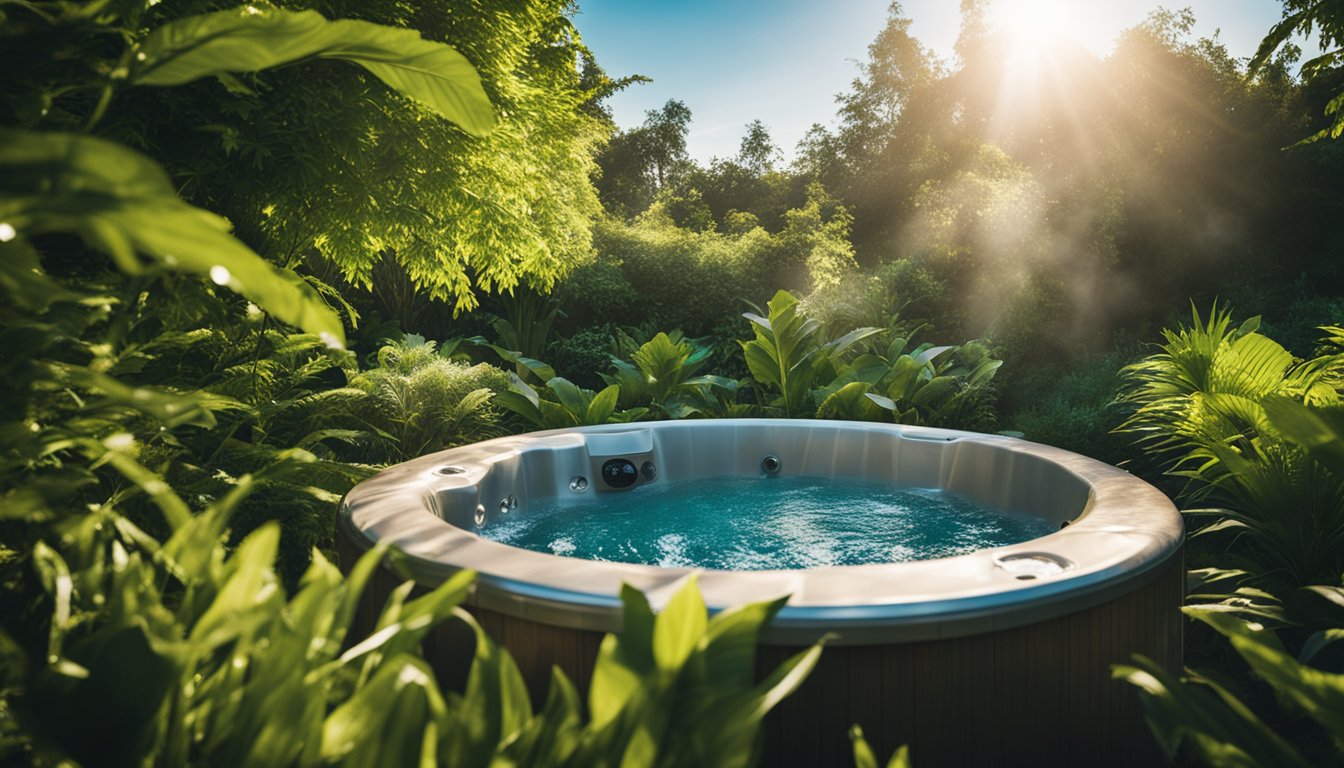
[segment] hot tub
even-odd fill
[[[513,547],[482,537],[491,526],[564,498],[635,505],[650,486],[732,476],[768,480],[771,475],[825,478],[830,482],[938,489],[1003,511],[1047,521],[1053,533],[1014,544],[936,559],[787,570],[704,570],[698,582],[710,609],[791,595],[765,635],[759,665],[767,670],[827,632],[833,636],[809,682],[767,720],[767,764],[849,765],[848,726],[859,722],[880,755],[909,742],[916,764],[1146,764],[1158,758],[1131,689],[1110,679],[1109,666],[1140,653],[1174,670],[1181,664],[1182,519],[1170,501],[1155,488],[1115,467],[1069,452],[1008,437],[865,422],[741,419],[638,423],[550,431],[497,439],[430,455],[388,469],[351,490],[341,508],[342,550],[350,556],[378,541],[401,548],[414,580],[430,588],[461,568],[480,572],[469,608],[514,656],[538,701],[554,664],[581,686],[586,684],[602,634],[620,629],[619,585],[626,582],[646,592],[656,608],[692,569],[578,559]],[[466,636],[447,628],[425,651],[451,677],[470,653]],[[383,577],[369,605],[380,602],[395,581]],[[862,509],[845,508],[835,514],[862,515]]]

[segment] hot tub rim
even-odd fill
[[[457,463],[455,456],[517,446],[520,441],[639,429],[684,428],[704,421],[647,422],[546,431],[495,439],[433,454],[392,467],[354,488],[341,503],[338,533],[362,551],[384,537],[403,550],[402,562],[416,582],[430,586],[467,567],[480,574],[470,602],[478,607],[550,625],[602,632],[620,629],[619,582],[627,581],[648,593],[656,608],[669,597],[688,573],[697,572],[710,610],[787,594],[795,596],[776,617],[764,641],[779,644],[804,644],[827,632],[838,632],[842,645],[955,637],[1017,626],[1087,608],[1145,584],[1182,549],[1184,526],[1173,504],[1152,486],[1117,468],[1071,452],[1006,436],[866,423],[776,419],[736,419],[731,426],[858,428],[916,440],[969,440],[1044,458],[1088,483],[1092,491],[1084,513],[1069,529],[1016,545],[936,560],[791,571],[713,571],[579,560],[523,550],[488,541],[431,513],[433,490],[406,482],[425,476],[429,467]],[[931,598],[866,601],[864,589],[855,589],[849,603],[808,601],[807,586],[812,581],[844,582],[846,578],[898,580],[933,567],[954,568],[1009,552],[1052,551],[1052,540],[1061,536],[1105,536],[1110,552],[1100,563],[1081,562],[1067,573],[1025,584],[998,580]],[[475,551],[467,564],[427,556],[422,535],[428,530],[454,547]],[[573,571],[576,565],[597,574],[581,590],[542,581],[537,572]],[[361,527],[359,520],[374,505],[389,505],[394,498],[400,505]],[[389,519],[413,520],[411,527],[387,525]],[[607,589],[595,588],[594,581],[606,583]],[[502,553],[504,563],[491,561]]]

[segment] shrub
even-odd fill
[[[603,325],[581,329],[571,336],[558,339],[553,343],[552,348],[555,358],[554,367],[557,373],[583,387],[594,388],[602,385],[601,374],[610,368],[611,347],[614,336],[613,326]]]
[[[989,385],[1002,361],[991,358],[987,345],[974,341],[958,346],[914,345],[897,317],[892,328],[861,327],[832,338],[817,320],[804,316],[797,298],[782,290],[769,303],[767,317],[748,312],[744,316],[753,324],[754,340],[740,342],[760,404],[790,418],[818,417],[881,421],[956,428],[987,428],[993,424],[993,391]]]
[[[1115,465],[1129,458],[1126,441],[1114,432],[1125,416],[1114,402],[1121,385],[1120,369],[1135,358],[1120,351],[1107,354],[1084,357],[1062,373],[1057,367],[1038,366],[1028,373],[1020,373],[1013,385],[1015,391],[1013,401],[1022,404],[1003,418],[1003,427],[1023,433],[1026,439],[1055,446],[1086,455]]]
[[[1230,311],[1214,307],[1206,322],[1194,311],[1192,326],[1164,331],[1162,350],[1123,370],[1127,385],[1120,400],[1135,409],[1120,430],[1135,437],[1135,443],[1170,459],[1171,472],[1191,481],[1184,499],[1210,504],[1216,508],[1189,512],[1217,519],[1210,530],[1234,530],[1257,545],[1246,553],[1257,560],[1261,577],[1282,575],[1295,585],[1318,583],[1336,577],[1344,565],[1344,477],[1323,466],[1271,425],[1265,406],[1279,397],[1310,405],[1340,404],[1344,353],[1336,352],[1308,361],[1298,360],[1274,341],[1258,333],[1258,317],[1233,328]]]
[[[509,388],[507,372],[486,364],[470,365],[446,358],[437,352],[435,344],[414,336],[383,346],[378,355],[379,365],[354,377],[350,385],[368,396],[358,418],[367,433],[363,440],[367,447],[365,460],[383,463],[401,461],[435,451],[503,434],[499,413],[492,405],[493,398]]]

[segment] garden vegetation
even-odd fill
[[[1344,3],[1291,1],[1251,62],[1236,61],[1217,39],[1195,39],[1190,12],[1159,11],[1126,33],[1106,58],[1060,49],[1060,80],[1045,90],[1011,79],[1010,40],[990,25],[983,0],[964,0],[955,60],[943,62],[920,44],[896,2],[840,102],[837,127],[813,127],[788,164],[759,120],[746,126],[738,155],[697,164],[685,149],[693,113],[674,99],[633,128],[617,128],[603,100],[646,79],[605,73],[574,27],[571,2],[286,2],[0,0],[0,676],[0,761],[41,765],[752,765],[761,755],[761,720],[809,674],[823,648],[819,643],[757,679],[755,641],[783,602],[743,606],[709,617],[692,579],[657,615],[638,591],[624,591],[624,631],[604,640],[584,701],[558,671],[544,703],[530,701],[515,663],[460,607],[474,575],[464,572],[428,593],[399,587],[369,627],[355,621],[363,587],[398,555],[377,548],[355,563],[333,564],[336,504],[348,489],[383,466],[444,448],[531,429],[656,419],[755,417],[853,419],[1016,433],[1126,466],[1161,486],[1183,506],[1191,528],[1188,669],[1176,674],[1140,657],[1114,671],[1141,697],[1158,743],[1179,759],[1211,764],[1326,765],[1344,754],[1344,275],[1341,264]],[[463,689],[446,689],[420,655],[420,640],[439,621],[465,622],[477,646]],[[1304,63],[1290,39],[1310,32],[1327,53]],[[856,727],[855,763],[880,764]]]

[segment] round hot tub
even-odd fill
[[[1111,679],[1109,667],[1139,653],[1177,670],[1181,663],[1182,519],[1165,495],[1122,470],[1070,452],[1003,436],[860,422],[742,419],[620,424],[533,433],[451,449],[390,468],[352,489],[341,507],[341,548],[346,556],[383,541],[402,549],[414,580],[430,588],[461,568],[480,572],[469,609],[517,661],[538,701],[554,664],[582,687],[587,682],[602,634],[620,629],[620,586],[625,582],[645,591],[656,608],[694,570],[710,610],[790,595],[765,635],[759,664],[767,670],[824,634],[833,636],[808,682],[767,719],[767,764],[849,765],[847,729],[857,722],[881,755],[907,742],[917,764],[1147,764],[1159,758],[1131,689]],[[783,539],[783,561],[722,557],[699,569],[681,553],[621,554],[620,541],[587,559],[553,532],[555,524],[616,512],[635,521],[664,493],[728,482],[736,489],[727,514],[751,516],[791,480],[846,490],[845,502],[819,514],[840,516],[862,544],[866,525],[889,536],[887,493],[911,489],[939,503],[904,514],[963,516],[979,504],[1008,530],[1006,539],[987,538],[984,549],[957,543],[924,554],[881,541],[853,565],[827,547],[800,560]],[[425,652],[451,678],[472,646],[462,632],[446,626]],[[551,526],[546,545],[512,546],[511,530],[530,527],[529,513]],[[371,610],[396,582],[387,575],[378,581],[367,602]],[[659,522],[678,513],[663,500]],[[862,503],[863,489],[872,489],[873,505]]]

